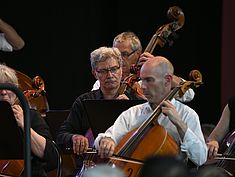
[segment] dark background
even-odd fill
[[[191,1],[170,1],[162,0],[156,1],[152,0],[138,1],[119,0],[105,1],[86,0],[80,6],[78,2],[57,2],[52,5],[46,4],[23,4],[19,2],[14,2],[14,10],[10,2],[0,7],[0,17],[13,26],[25,41],[26,45],[22,50],[8,53],[4,52],[0,52],[0,61],[5,63],[9,66],[24,73],[32,78],[38,74],[45,80],[48,102],[51,109],[69,109],[77,96],[90,90],[95,80],[92,75],[89,60],[89,53],[100,46],[111,46],[113,38],[119,33],[129,30],[135,32],[139,37],[142,42],[144,50],[153,35],[160,26],[172,22],[167,18],[166,14],[169,7],[177,5],[183,10],[185,17],[185,23],[183,27],[177,31],[178,37],[174,42],[172,47],[166,46],[162,48],[157,47],[153,54],[166,56],[172,62],[175,67],[175,74],[187,79],[189,72],[193,69],[199,70],[202,74],[204,84],[195,90],[195,98],[188,104],[198,112],[202,123],[216,123],[220,116],[221,110],[228,98],[233,93],[228,93],[221,99],[221,79],[222,74],[221,63],[222,59],[221,54],[222,49],[223,3],[221,0],[208,1],[203,0]],[[233,3],[232,0],[227,2]],[[228,55],[227,58],[231,59]]]

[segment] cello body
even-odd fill
[[[130,139],[131,138],[137,134],[138,134],[138,129],[135,129],[130,132],[122,139],[118,145],[115,150],[115,154],[129,158],[133,159],[137,159],[143,161],[147,158],[154,155],[171,155],[175,156],[179,153],[179,149],[178,145],[172,137],[168,135],[167,130],[157,123],[153,125],[151,125],[151,126],[147,132],[144,137],[140,137],[141,141],[137,141],[140,143],[133,144],[130,148],[123,148]],[[138,176],[142,165],[141,163],[132,163],[124,162],[117,160],[112,160],[108,163],[111,163],[120,168],[121,168],[128,177],[134,177]]]
[[[0,160],[0,167],[1,171],[0,174],[3,174],[13,176],[17,176],[17,177],[22,175],[24,168],[24,160]]]

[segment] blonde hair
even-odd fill
[[[15,71],[16,70],[14,70],[11,68],[2,63],[1,65],[0,63],[0,83],[8,83],[16,85],[18,87],[19,85],[17,75]]]

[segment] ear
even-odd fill
[[[91,69],[93,70],[91,71],[94,77],[98,80],[97,74],[96,74],[95,70]]]
[[[170,86],[171,88],[173,76],[169,74],[168,74],[166,75],[165,75],[164,79],[165,77],[165,86]]]
[[[136,52],[138,56],[139,54],[139,57],[142,53],[142,51],[141,50],[137,50]]]

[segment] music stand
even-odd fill
[[[66,119],[70,111],[71,110],[51,110],[47,112],[46,113],[45,120],[49,127],[54,141],[56,141],[57,133],[59,129],[62,124]]]
[[[114,99],[116,100],[83,100],[83,104],[87,115],[94,138],[96,138],[99,133],[103,133],[104,132],[111,126],[122,112],[135,105],[144,103],[147,100],[118,100]]]
[[[0,101],[0,140],[1,144],[0,149],[0,158],[1,160],[8,159],[6,160],[13,159],[24,159],[23,150],[23,135],[18,126],[13,113],[11,106],[8,102],[4,101]]]

